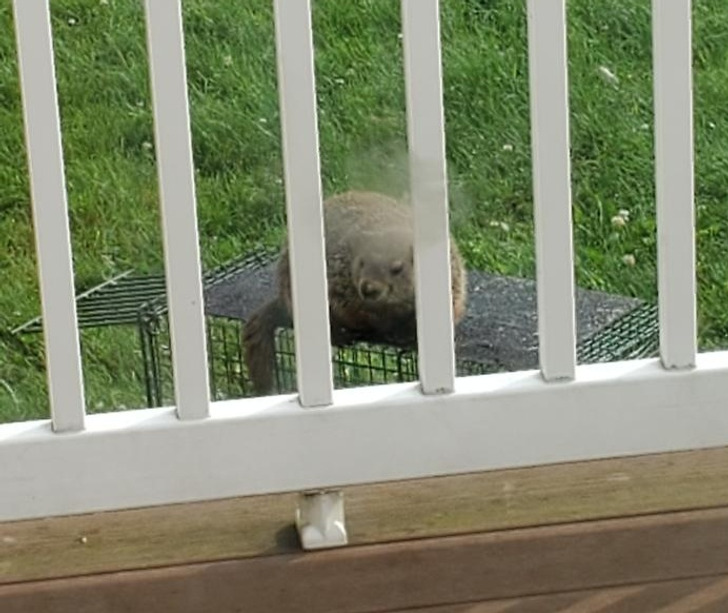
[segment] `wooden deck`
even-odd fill
[[[431,613],[647,613],[728,612],[728,449],[703,451],[479,474],[346,490],[351,546],[335,550],[301,553],[291,523],[294,498],[286,495],[34,521],[0,524],[0,611],[7,613],[237,612],[308,613],[426,612]]]

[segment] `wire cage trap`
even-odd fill
[[[538,368],[538,350],[536,290],[534,281],[468,271],[468,313],[458,329],[456,341],[456,368],[459,376]],[[206,272],[203,278],[211,398],[218,400],[238,398],[254,395],[244,366],[241,335],[244,323],[253,311],[275,292],[275,253],[261,251]],[[77,296],[79,327],[83,329],[126,325],[137,328],[141,355],[142,402],[151,407],[169,405],[175,402],[164,274],[136,275],[126,272]],[[592,363],[652,356],[657,352],[659,337],[656,306],[637,299],[577,288],[577,358],[580,363]],[[359,343],[345,348],[332,348],[332,366],[335,386],[339,388],[418,380],[418,367],[416,351],[375,344]],[[292,329],[279,329],[276,335],[276,360],[274,392],[289,393],[296,390],[295,350]],[[42,331],[42,320],[37,317],[12,330],[15,335]]]
[[[269,298],[274,290],[274,271],[275,255],[269,252],[259,252],[215,270],[205,278],[205,312],[211,397],[216,400],[246,397],[254,394],[243,360],[242,334],[245,321],[255,308]],[[414,351],[377,344],[359,343],[345,348],[334,347],[332,351],[332,368],[335,386],[339,388],[398,382],[414,381],[418,378],[417,355]],[[139,318],[147,387],[147,401],[150,406],[161,406],[172,402],[174,393],[166,299],[163,295],[141,306]],[[280,329],[276,332],[275,345],[274,393],[291,393],[296,391],[296,376],[294,338],[292,329]],[[457,373],[462,376],[487,373],[487,366],[471,360],[457,360]]]
[[[360,343],[348,348],[332,348],[332,366],[335,386],[339,388],[396,382],[414,381],[418,378],[417,357],[414,352],[381,345]],[[207,316],[209,374],[212,399],[217,400],[245,397],[255,395],[243,364],[241,336],[244,325],[241,321],[225,317]],[[151,407],[171,403],[173,396],[173,387],[167,318],[147,320],[145,361],[147,368],[148,400]],[[279,329],[276,334],[275,368],[273,393],[291,393],[296,391],[296,375],[294,341],[292,329]],[[459,375],[482,374],[488,371],[483,365],[467,361],[459,361],[458,370]]]
[[[468,314],[459,327],[456,345],[456,369],[459,377],[538,367],[538,347],[535,285],[534,281],[491,275],[477,271],[468,271],[469,301]],[[205,277],[205,305],[211,397],[216,400],[245,397],[254,394],[244,366],[241,336],[246,318],[275,292],[275,256],[269,252],[259,252],[213,271]],[[658,345],[657,311],[655,306],[636,299],[579,289],[577,293],[578,357],[579,363],[593,363],[655,355]],[[339,388],[418,380],[418,367],[416,351],[369,343],[359,343],[345,348],[332,348],[333,383]],[[143,306],[139,318],[146,374],[148,402],[152,407],[173,402],[173,384],[165,297],[161,296]],[[276,361],[274,389],[277,394],[296,391],[295,353],[292,329],[279,329],[276,335]]]

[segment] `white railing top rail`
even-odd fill
[[[314,410],[301,407],[294,396],[276,396],[212,403],[210,419],[180,422],[171,408],[89,415],[85,432],[53,436],[45,422],[26,422],[0,426],[0,479],[4,494],[0,502],[0,521],[276,492],[295,491],[495,469],[728,445],[728,412],[724,406],[728,392],[728,352],[700,354],[695,371],[667,371],[656,359],[578,366],[574,382],[545,382],[537,371],[458,378],[454,394],[424,396],[415,382],[335,391],[333,406]],[[62,466],[65,470],[48,473],[49,466]],[[185,462],[170,461],[183,453]]]

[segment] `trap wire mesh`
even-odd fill
[[[600,332],[589,337],[577,346],[577,362],[584,364],[643,358],[654,356],[658,350],[659,326],[657,305],[645,303],[617,319]]]
[[[242,260],[234,261],[205,276],[206,319],[211,396],[215,401],[255,395],[243,362],[242,331],[246,317],[254,308],[272,296],[275,254],[268,251],[251,255]],[[623,311],[609,323],[579,341],[577,348],[578,363],[592,363],[652,356],[658,348],[657,307],[632,299],[624,299]],[[332,368],[335,387],[340,388],[399,382],[409,382],[418,380],[418,364],[416,351],[369,343],[359,343],[345,348],[334,347],[332,351]],[[161,297],[145,305],[140,321],[147,380],[148,403],[153,407],[173,403],[173,385],[165,300]],[[293,331],[289,329],[279,329],[276,334],[276,361],[273,393],[294,393],[297,388]],[[455,361],[458,377],[513,370],[513,364],[500,364],[495,360],[480,359],[462,356]],[[226,300],[239,303],[248,300],[251,294],[268,294],[255,296],[256,301],[232,309],[219,305],[218,297],[227,293]],[[238,293],[229,294],[229,285],[234,280]],[[261,281],[262,270],[268,275],[265,282]]]
[[[242,330],[247,316],[275,292],[275,252],[260,251],[207,272],[203,276],[211,397],[216,400],[239,398],[254,395],[243,361]],[[458,346],[456,365],[458,376],[466,376],[537,367],[537,338],[523,329],[535,326],[535,290],[532,282],[486,275],[472,270],[468,316],[466,320],[466,341]],[[164,274],[136,275],[126,272],[77,296],[78,323],[81,329],[128,325],[138,329],[146,405],[152,407],[174,403],[174,391]],[[577,296],[581,335],[577,347],[577,361],[583,364],[655,356],[658,346],[659,332],[656,306],[639,300],[579,290],[582,294]],[[418,380],[418,367],[416,351],[375,344],[359,343],[345,348],[332,348],[332,367],[335,386],[340,388]],[[293,393],[297,388],[293,331],[281,328],[276,334],[276,358],[274,393]],[[42,331],[42,318],[36,317],[11,331],[17,335]],[[483,293],[502,295],[494,302],[484,303],[481,299]],[[528,344],[529,357],[512,351]],[[489,317],[483,317],[483,310],[491,310]],[[584,316],[589,309],[597,315]],[[492,314],[500,318],[496,326]]]
[[[335,387],[340,388],[389,383],[414,381],[418,379],[417,352],[376,344],[358,343],[350,347],[332,349],[332,368]],[[244,323],[227,317],[207,316],[208,354],[211,396],[215,401],[253,396],[254,391],[245,371],[241,339]],[[149,406],[160,406],[173,403],[174,394],[167,318],[160,317],[155,319],[147,319],[143,336],[146,340],[144,353],[148,384],[147,389]],[[293,332],[289,329],[279,329],[276,334],[274,385],[273,393],[294,393],[297,389],[294,340]],[[465,376],[491,372],[485,365],[469,360],[460,360],[457,364],[458,375]]]

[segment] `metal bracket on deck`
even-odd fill
[[[296,515],[296,525],[302,546],[306,550],[338,547],[346,545],[348,541],[344,517],[344,505],[343,492],[339,490],[332,491],[300,493]]]

